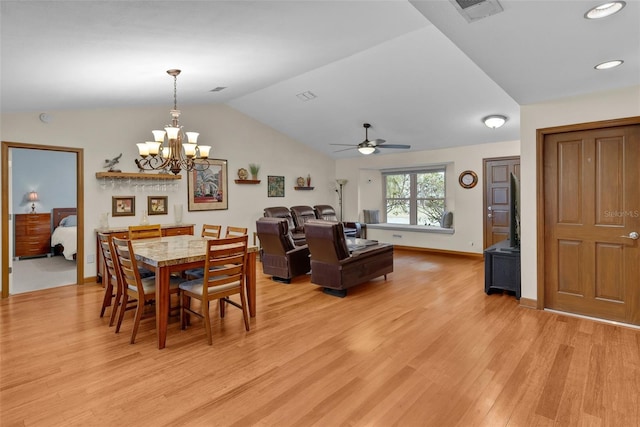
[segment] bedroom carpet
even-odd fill
[[[67,260],[62,256],[55,256],[48,258],[44,257],[18,260],[13,262],[13,270],[10,288],[10,294],[16,294],[76,283],[76,262]]]

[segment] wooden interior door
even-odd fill
[[[508,238],[509,238],[510,200],[510,173],[514,173],[520,179],[520,157],[506,157],[500,158],[484,159],[484,189],[485,193],[484,202],[485,221],[484,222],[484,249]]]
[[[640,124],[610,128],[550,134],[544,137],[544,207],[545,234],[544,253],[545,271],[544,278],[544,301],[547,308],[640,325],[640,253],[638,235],[640,229]]]

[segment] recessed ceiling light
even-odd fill
[[[619,66],[623,64],[624,60],[613,60],[611,61],[607,61],[599,64],[594,67],[595,69],[600,70],[604,70],[614,68]]]
[[[612,15],[616,13],[625,7],[626,3],[623,1],[615,1],[602,4],[595,7],[586,12],[584,16],[587,19],[598,19],[606,17]]]
[[[482,119],[483,123],[488,127],[494,129],[498,128],[504,125],[508,119],[506,116],[500,115],[491,115]]]

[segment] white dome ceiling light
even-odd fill
[[[612,61],[607,61],[599,64],[594,67],[595,69],[600,70],[605,70],[617,67],[623,64],[625,62],[622,60],[610,60]]]
[[[482,119],[483,123],[488,127],[492,129],[496,129],[501,127],[505,124],[508,119],[506,116],[500,115],[491,115]]]
[[[602,4],[595,7],[586,12],[584,16],[587,19],[599,19],[607,17],[612,15],[618,12],[626,6],[626,3],[623,1],[615,1]]]

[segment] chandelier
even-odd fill
[[[209,168],[208,158],[211,147],[197,144],[198,132],[184,132],[179,123],[180,110],[177,109],[177,77],[182,70],[176,69],[171,69],[166,72],[174,78],[174,107],[170,112],[172,119],[171,124],[163,130],[153,130],[154,140],[141,143],[137,143],[140,159],[136,159],[135,163],[141,171],[148,170],[160,170],[169,171],[177,175],[183,170],[190,171],[194,169],[203,170]],[[204,162],[196,163],[195,159],[203,159]],[[166,135],[167,145],[164,145]]]

